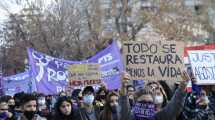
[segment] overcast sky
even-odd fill
[[[16,0],[0,0],[0,29],[2,28],[2,24],[3,25],[5,21],[7,21],[9,13],[8,15],[8,13],[5,9],[9,10],[11,13],[17,13],[21,10],[22,6],[21,5],[17,5],[16,2]],[[45,4],[48,5],[52,1],[54,0],[44,0]],[[2,45],[2,44],[3,40],[2,42],[0,38],[0,45]],[[30,0],[33,1],[38,1],[36,0]]]
[[[16,0],[0,0],[0,22],[2,25],[3,21],[5,21],[8,17],[8,13],[9,12],[5,11],[5,7],[7,9],[12,13],[17,13],[21,10],[22,6],[21,5],[17,5],[16,2]],[[51,1],[54,1],[52,0],[43,0],[47,6]],[[30,0],[33,1],[38,1],[36,0]]]
[[[8,18],[8,13],[5,9],[5,8],[9,10],[10,12],[15,13],[19,12],[21,8],[21,6],[19,6],[12,2],[9,1],[11,0],[1,0],[0,3],[0,21],[2,25],[2,22]]]

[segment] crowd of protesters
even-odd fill
[[[174,91],[163,81],[155,82],[149,82],[140,89],[136,90],[134,86],[130,85],[128,81],[130,76],[127,74],[123,74],[122,81],[122,86],[120,90],[109,90],[104,86],[100,87],[96,92],[92,86],[86,86],[83,90],[79,89],[75,89],[71,91],[61,92],[57,95],[45,95],[41,93],[35,93],[29,94],[21,92],[22,93],[17,93],[13,96],[1,96],[0,101],[0,120],[215,120],[215,86],[208,86],[207,89],[202,89],[198,92],[199,91],[194,91],[190,93],[186,93],[186,87],[188,83],[189,77],[185,72],[181,75],[182,79],[183,79]]]

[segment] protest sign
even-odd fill
[[[136,80],[142,79],[145,80],[181,80],[180,76],[184,66],[183,65],[183,64],[184,42],[168,41],[145,41],[137,42],[131,41],[133,42],[125,42],[123,45],[123,51],[124,63],[126,67],[126,71],[131,75],[131,79]]]
[[[97,80],[71,80],[70,82],[70,86],[82,86],[85,87],[83,86],[96,85],[100,85],[102,83],[101,80],[101,79]]]
[[[41,92],[45,94],[56,94],[60,92],[60,91],[64,91],[67,86],[68,86],[70,78],[69,76],[68,65],[77,64],[96,63],[100,64],[102,81],[103,81],[107,84],[107,88],[111,90],[113,89],[117,89],[121,87],[120,74],[124,70],[120,55],[120,51],[115,41],[113,41],[113,43],[106,48],[87,60],[79,61],[70,61],[62,59],[55,58],[51,56],[44,54],[29,48],[28,51],[29,61],[29,65],[32,71],[32,76],[35,80],[38,92]]]
[[[152,103],[138,103],[137,101],[133,107],[132,111],[135,117],[135,120],[155,120],[155,105]]]
[[[69,68],[70,76],[70,85],[73,86],[81,86],[96,85],[101,84],[101,79],[100,66],[99,64],[95,64],[91,63],[92,64],[77,64],[69,65],[68,70]]]
[[[98,64],[72,64],[74,65],[69,65],[70,79],[71,80],[101,80],[100,65]]]
[[[206,85],[215,84],[215,50],[197,50],[193,51],[188,51],[189,59],[191,63],[193,73],[195,77],[197,82],[195,83],[198,85]]]

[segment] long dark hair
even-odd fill
[[[110,105],[111,99],[112,96],[116,96],[119,97],[118,93],[117,93],[113,91],[114,92],[110,92],[107,96],[106,99],[106,103],[104,108],[103,113],[101,117],[101,120],[112,120],[112,114],[110,106],[111,107]]]
[[[164,84],[165,83],[161,82],[162,84],[161,86],[160,82],[156,82],[152,81],[154,82],[150,82],[146,85],[149,86],[152,84],[156,84],[159,88],[159,89],[161,92],[163,96],[164,100],[162,104],[162,108],[166,106],[168,102],[168,98],[166,92],[163,87],[162,85],[165,85]],[[165,87],[166,87],[167,86],[165,86]]]
[[[65,115],[61,112],[60,107],[62,104],[62,103],[66,101],[67,102],[71,104],[71,108],[72,106],[72,102],[70,97],[62,96],[64,97],[59,97],[56,103],[55,102],[55,106],[54,109],[55,107],[54,118],[55,120],[59,120],[63,118],[65,118]],[[68,118],[72,119],[73,113],[71,110],[71,114],[68,116],[67,117],[70,117]]]
[[[101,87],[101,89],[100,87],[96,94],[96,100],[101,101],[100,94],[103,90],[105,93],[106,96],[108,93],[108,92],[105,88]]]

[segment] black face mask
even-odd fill
[[[29,120],[33,120],[32,119],[36,113],[36,111],[24,111],[24,113],[25,117]]]
[[[215,91],[211,91],[212,98],[213,97],[215,97]]]
[[[99,99],[105,100],[106,99],[106,95],[99,95]]]
[[[133,106],[134,104],[134,100],[133,99],[129,99],[130,106]]]
[[[204,110],[205,109],[207,108],[207,105],[200,105],[199,108]]]
[[[9,110],[14,111],[15,105],[9,105]]]

